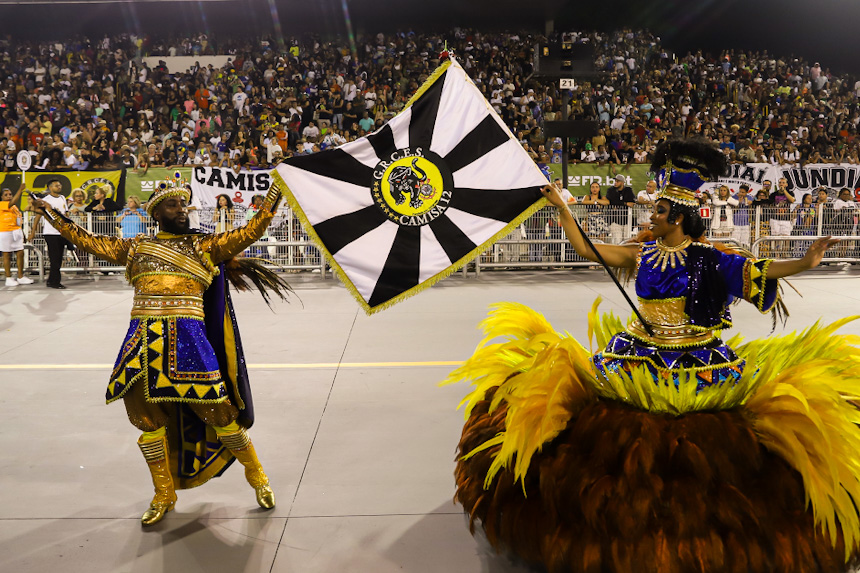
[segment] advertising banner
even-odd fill
[[[52,172],[30,170],[24,173],[20,172],[14,172],[0,173],[0,187],[17,190],[21,183],[23,175],[27,189],[37,193],[45,192],[49,181],[55,178],[59,180],[62,186],[62,194],[68,197],[73,189],[80,188],[87,194],[86,202],[92,201],[96,189],[100,187],[104,188],[108,196],[120,203],[125,201],[119,192],[122,171],[74,171]],[[22,197],[22,207],[27,205],[27,196]]]
[[[827,188],[831,197],[835,197],[841,189],[848,188],[856,201],[860,200],[860,166],[852,164],[808,164],[801,166],[774,166],[772,169],[774,188],[779,178],[785,177],[787,181],[787,188],[794,195],[796,200],[800,201],[801,197],[809,193],[814,193],[822,186]]]
[[[626,185],[631,187],[635,194],[644,189],[649,179],[649,164],[614,165],[593,163],[568,164],[568,182],[566,186],[572,195],[578,198],[587,195],[591,184],[595,182],[599,183],[604,195],[607,189],[612,186],[616,175],[620,174],[625,177]],[[553,179],[562,177],[561,164],[549,164],[548,167]]]
[[[231,168],[211,167],[198,167],[193,169],[191,179],[192,191],[199,199],[203,208],[214,208],[217,204],[217,197],[225,193],[231,200],[234,206],[243,208],[249,206],[254,195],[266,195],[272,183],[271,170],[243,170],[237,171]]]
[[[860,201],[860,165],[841,164],[774,165],[767,163],[731,164],[727,175],[717,181],[707,183],[701,187],[699,191],[708,191],[713,197],[719,185],[727,185],[734,196],[742,184],[747,184],[750,189],[750,196],[755,197],[756,192],[762,188],[764,181],[771,181],[773,191],[778,187],[778,180],[784,176],[787,180],[787,187],[798,202],[808,193],[813,193],[822,186],[826,187],[830,196],[835,197],[842,188],[849,188],[856,201]],[[602,165],[595,163],[569,164],[567,187],[574,196],[580,197],[586,194],[591,183],[596,182],[600,184],[604,192],[612,183],[617,172],[624,175],[627,183],[635,193],[643,189],[648,180],[648,164],[636,164],[628,166]],[[551,163],[548,167],[553,179],[561,176],[561,165]]]
[[[192,173],[192,168],[188,167],[172,168],[151,167],[145,173],[129,170],[126,172],[125,191],[125,195],[135,195],[142,199],[145,203],[155,190],[158,182],[162,181],[169,177],[172,178],[175,172],[180,172],[183,178],[190,180]]]
[[[772,165],[768,163],[757,163],[741,164],[739,163],[730,165],[728,176],[722,178],[717,181],[706,183],[700,188],[700,191],[708,191],[712,197],[716,196],[716,191],[720,186],[724,185],[728,186],[732,196],[736,195],[740,186],[744,184],[749,186],[749,196],[755,198],[756,194],[763,186],[763,182],[768,179],[772,184],[772,189],[777,189],[776,180],[780,176],[775,173]]]
[[[725,183],[730,189],[733,196],[741,184],[745,183],[750,186],[750,195],[754,197],[757,191],[762,188],[764,181],[770,181],[774,190],[778,187],[778,180],[784,177],[787,181],[787,189],[795,198],[795,202],[800,202],[805,194],[814,193],[821,187],[825,187],[830,197],[834,199],[842,188],[848,188],[856,200],[860,200],[860,166],[851,164],[772,165],[765,163],[751,163],[747,164],[732,164],[728,175],[716,182],[707,183],[700,189],[712,192]]]

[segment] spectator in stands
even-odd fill
[[[245,223],[249,222],[262,206],[264,198],[264,195],[253,195],[252,200],[245,213]],[[255,244],[248,248],[249,254],[253,257],[266,257],[266,249]],[[270,237],[267,230],[261,237],[259,241],[268,241]]]
[[[609,202],[609,205],[618,207],[625,206],[632,207],[636,204],[636,199],[631,188],[626,185],[626,176],[619,174],[615,176],[613,185],[607,189],[606,197]]]
[[[823,187],[819,187],[816,193],[816,198],[815,203],[818,205],[822,205],[830,203],[830,198],[828,193],[827,188],[822,186]]]
[[[551,259],[555,262],[562,262],[562,249],[565,244],[570,247],[570,243],[566,239],[557,217],[551,217],[547,220],[549,239],[561,241],[557,244],[551,244],[547,250]],[[561,178],[556,178],[552,181],[552,185],[560,191],[562,197],[568,205],[572,205],[576,203],[576,198],[572,195],[568,189],[563,186]],[[570,260],[574,252],[572,248],[564,248],[565,260]]]
[[[593,150],[591,143],[586,143],[583,149],[580,154],[580,161],[589,163],[597,161],[596,156]]]
[[[71,147],[67,146],[63,148],[63,163],[65,167],[69,168],[73,168],[78,161],[77,157],[75,156]]]
[[[94,199],[86,206],[85,211],[88,212],[93,212],[101,214],[114,213],[120,211],[121,208],[110,196],[112,189],[107,185],[96,187],[94,194]]]
[[[140,199],[134,195],[127,196],[127,207],[117,216],[117,221],[120,225],[121,238],[132,238],[147,233],[147,214],[141,207]]]
[[[732,198],[728,185],[720,185],[717,191],[717,195],[711,202],[713,207],[711,223],[711,227],[712,235],[716,237],[732,237],[735,225],[734,216],[734,210],[739,204],[738,200]]]
[[[589,188],[589,193],[582,198],[581,203],[589,205],[597,205],[606,206],[610,205],[609,200],[603,197],[599,183],[595,182],[592,182]]]
[[[620,174],[615,176],[613,185],[608,188],[606,195],[610,208],[607,213],[610,220],[610,232],[613,244],[619,244],[631,236],[631,230],[627,222],[627,213],[625,207],[634,207],[636,199],[631,188],[626,185],[626,177]]]
[[[848,236],[857,234],[858,205],[849,188],[842,188],[839,192],[838,197],[832,202],[833,218],[831,232],[834,235]],[[837,246],[837,257],[856,257],[857,245],[845,243]]]
[[[22,214],[18,205],[26,185],[23,182],[14,194],[10,188],[3,188],[0,192],[0,249],[2,253],[5,278],[5,286],[17,286],[21,284],[32,284],[33,280],[25,276],[24,253],[24,236],[22,228],[23,223]],[[11,262],[13,253],[16,259],[17,271],[17,279],[12,276],[11,269]]]
[[[646,184],[646,188],[638,193],[636,197],[636,204],[646,206],[650,208],[654,205],[657,199],[657,185],[655,180],[651,179]]]
[[[215,228],[215,233],[225,232],[234,228],[234,206],[230,197],[225,194],[217,195],[216,202],[216,208],[213,213],[212,222],[216,223]]]
[[[544,244],[536,242],[546,239],[548,214],[546,213],[546,209],[542,209],[534,214],[526,220],[523,224],[526,239],[528,243],[529,259],[530,262],[541,262],[543,259]]]
[[[320,130],[313,121],[310,121],[307,126],[303,129],[302,133],[303,137],[309,141],[314,143],[318,141],[320,136]],[[369,131],[366,127],[364,131]]]
[[[734,236],[743,246],[750,247],[750,230],[751,212],[753,200],[749,193],[749,185],[743,183],[739,188],[737,193],[733,198],[737,201],[737,205],[733,210],[733,218],[735,227]]]
[[[68,214],[76,224],[82,224],[86,217],[86,193],[80,188],[74,188],[69,196]]]
[[[656,202],[658,193],[656,181],[652,179],[646,183],[646,188],[638,192],[636,198],[637,223],[640,231],[646,230],[650,228],[650,218],[653,207]]]
[[[16,153],[15,144],[10,142],[6,146],[4,150],[3,163],[3,171],[8,172],[13,171],[17,169],[16,162]]]
[[[848,188],[841,188],[837,199],[833,201],[833,207],[834,211],[839,211],[838,216],[840,221],[841,233],[839,234],[846,235],[853,234],[856,223],[855,219],[856,217],[857,204]]]
[[[778,180],[778,188],[770,195],[770,199],[773,205],[769,210],[770,234],[776,236],[787,236],[791,235],[793,223],[790,210],[792,204],[796,201],[794,195],[788,190],[787,183],[787,179],[783,177]],[[787,242],[775,242],[776,256],[786,257],[790,256],[790,244]]]
[[[586,232],[590,237],[605,241],[607,240],[610,229],[608,224],[604,215],[604,210],[609,204],[608,199],[603,198],[599,183],[594,182],[590,185],[588,195],[583,197],[581,203],[586,205],[587,215],[585,228]]]
[[[794,224],[792,231],[792,236],[812,236],[817,234],[817,217],[818,209],[813,203],[813,198],[812,194],[807,194],[802,197],[801,202],[796,207],[793,212]],[[792,247],[793,252],[804,254],[812,241],[795,241]]]
[[[752,204],[752,208],[764,207],[768,207],[772,206],[772,201],[766,190],[763,188],[756,193],[756,197]]]
[[[120,161],[123,166],[127,169],[133,170],[137,167],[138,161],[136,157],[131,153],[131,149],[128,145],[124,145],[121,149],[120,157]]]
[[[200,230],[200,211],[202,208],[202,204],[199,198],[199,195],[194,193],[191,185],[187,183],[186,187],[189,191],[190,199],[186,208],[188,212],[189,225],[189,229],[193,229]]]

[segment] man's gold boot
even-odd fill
[[[245,429],[240,427],[234,423],[227,427],[215,429],[223,445],[228,448],[245,469],[245,476],[248,483],[254,488],[258,504],[265,509],[271,509],[275,507],[275,497],[268,480],[258,459],[253,445]]]
[[[175,491],[172,475],[169,468],[167,439],[163,428],[155,432],[144,433],[139,440],[138,444],[145,458],[152,477],[155,493],[149,508],[142,516],[141,520],[142,526],[151,526],[161,521],[166,513],[174,508],[177,497]]]

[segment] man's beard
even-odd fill
[[[176,235],[187,234],[189,230],[189,226],[190,222],[186,216],[185,221],[181,223],[175,219],[163,219],[160,223],[161,230]]]

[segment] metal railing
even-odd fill
[[[276,215],[263,237],[245,250],[243,255],[261,258],[273,267],[291,271],[311,271],[325,274],[325,259],[303,230],[297,218],[287,209]],[[158,225],[144,212],[133,214],[121,211],[117,213],[102,214],[90,212],[69,213],[69,217],[76,223],[93,234],[121,237],[133,237],[139,234],[154,235]],[[60,270],[67,273],[106,274],[124,272],[125,268],[101,259],[78,248],[66,248]],[[217,212],[213,209],[201,209],[196,214],[195,226],[208,233],[242,227],[250,220],[245,209],[235,208],[231,216],[225,211]],[[29,261],[27,267],[37,271],[43,260],[47,262],[47,248],[39,229],[30,248],[40,255],[36,266]],[[33,212],[25,214],[25,229],[29,230],[33,220]]]
[[[817,235],[809,236],[768,236],[757,239],[750,250],[758,258],[771,258],[767,253],[780,252],[787,249],[794,254],[794,258],[798,258],[804,254],[813,241],[823,236]],[[855,235],[851,236],[831,236],[841,242],[826,252],[822,260],[824,264],[841,262],[860,263],[860,236]],[[785,244],[791,245],[786,249]]]
[[[837,209],[830,203],[817,205],[735,207],[729,210],[719,206],[711,206],[711,219],[704,219],[709,240],[750,249],[757,257],[792,258],[802,256],[809,244],[818,237],[828,235],[841,237],[843,241],[826,254],[825,262],[860,262],[860,239],[857,235],[859,210],[852,208]],[[589,267],[596,264],[577,255],[567,240],[558,222],[556,208],[548,207],[539,211],[476,258],[471,265],[464,268],[464,275],[470,267],[478,275],[484,270],[500,270]],[[292,272],[314,272],[325,278],[330,276],[325,259],[303,230],[296,216],[288,209],[283,209],[273,220],[263,238],[248,248],[243,255],[261,258],[274,268]],[[618,207],[577,203],[569,206],[594,244],[622,244],[649,227],[650,208],[646,206]],[[134,236],[139,233],[154,234],[157,226],[147,215],[127,215],[118,221],[120,214],[71,213],[72,220],[93,233],[114,236]],[[124,268],[113,265],[79,249],[65,250],[62,271],[94,274],[122,272]],[[231,217],[224,210],[202,209],[196,213],[196,225],[206,233],[243,226],[249,218],[244,208],[236,207]],[[43,277],[47,256],[41,233],[37,233],[32,245],[28,245],[25,255],[28,270]],[[33,213],[25,213],[25,229],[29,228]]]

